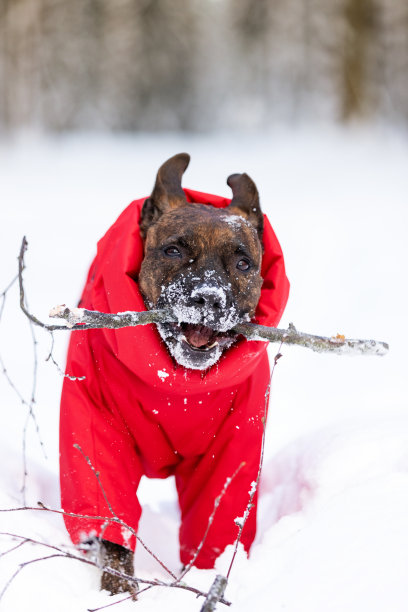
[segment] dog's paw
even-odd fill
[[[103,571],[101,578],[101,590],[107,591],[112,595],[123,593],[129,593],[134,601],[137,601],[138,585],[136,581],[130,582],[124,578],[114,575],[105,571]]]
[[[112,595],[122,593],[130,593],[133,600],[137,600],[138,585],[135,580],[130,581],[121,576],[110,573],[103,568],[110,568],[128,576],[133,577],[133,552],[117,544],[112,543],[105,540],[101,540],[100,545],[100,563],[103,570],[101,578],[101,590],[106,590]]]

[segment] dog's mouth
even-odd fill
[[[203,352],[207,352],[218,347],[222,349],[228,344],[230,344],[232,339],[236,337],[236,334],[229,332],[219,332],[208,327],[207,326],[187,323],[182,323],[179,325],[173,325],[173,331],[174,335],[178,335],[181,341],[187,344],[192,350]]]
[[[238,337],[232,330],[224,331],[219,331],[202,324],[196,324],[184,322],[177,323],[171,323],[157,324],[158,330],[175,361],[186,368],[201,370],[205,370],[215,364],[221,356],[224,350],[230,347]]]

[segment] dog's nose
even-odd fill
[[[204,308],[208,308],[214,310],[220,310],[225,307],[227,301],[225,292],[222,288],[217,286],[201,285],[193,290],[191,296],[194,303]]]
[[[221,303],[217,296],[213,294],[198,294],[193,297],[193,302],[200,306],[207,307],[213,309],[221,309]]]

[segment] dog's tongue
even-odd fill
[[[200,348],[208,344],[211,338],[214,333],[214,331],[209,328],[205,326],[191,325],[187,325],[185,331],[184,329],[184,334],[189,343],[196,348]]]

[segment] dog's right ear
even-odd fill
[[[141,214],[140,223],[140,232],[144,241],[148,228],[153,224],[166,212],[171,209],[186,205],[187,201],[183,190],[181,186],[181,180],[182,176],[189,164],[190,156],[186,153],[180,153],[170,158],[160,167],[158,171],[154,188],[150,197],[144,202]]]

